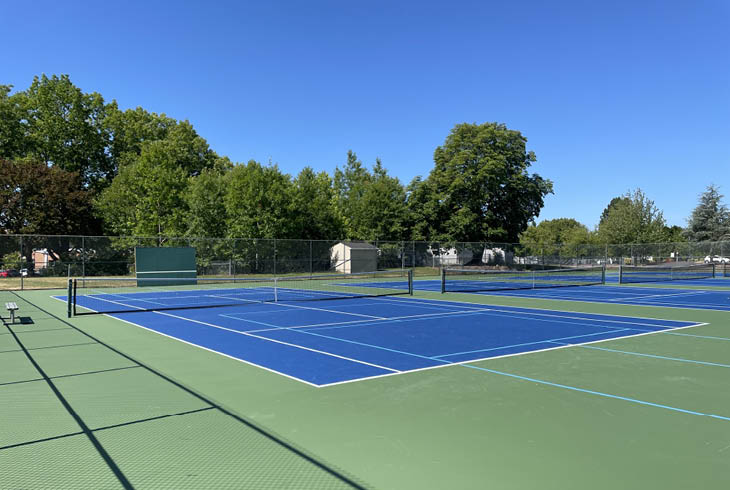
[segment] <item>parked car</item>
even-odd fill
[[[0,270],[0,277],[9,277],[8,272],[7,270]]]
[[[20,276],[25,277],[29,276],[28,275],[28,269],[26,268],[22,268],[24,269],[20,269]]]
[[[704,258],[704,263],[708,264],[713,262],[715,263],[726,264],[730,264],[730,258],[717,255],[709,256],[709,255]]]

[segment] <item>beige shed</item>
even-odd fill
[[[330,249],[332,266],[339,272],[345,273],[370,272],[377,270],[378,255],[379,249],[370,243],[358,241],[343,241],[336,244]]]

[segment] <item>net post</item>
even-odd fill
[[[619,264],[619,284],[623,284],[623,264]]]
[[[606,266],[605,261],[603,265],[602,264],[601,279],[601,284],[605,285],[606,283]]]
[[[413,275],[413,269],[408,269],[408,274],[407,272],[408,280],[408,294],[412,296],[414,292]]]
[[[716,278],[716,265],[714,262],[710,265],[712,265],[712,277],[713,279]]]
[[[73,300],[72,306],[73,310],[72,312],[75,317],[77,313],[77,280],[73,279],[73,290],[72,294]]]
[[[442,294],[446,292],[446,279],[445,268],[442,267],[440,271],[441,292]]]
[[[72,287],[73,282],[72,279],[68,279],[67,292],[67,317],[70,318],[72,317],[72,297],[73,285]]]
[[[274,302],[278,302],[278,278],[274,277]]]

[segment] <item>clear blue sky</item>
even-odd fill
[[[370,1],[366,2],[186,1],[63,2],[5,2],[2,7],[4,48],[0,54],[0,83],[26,89],[35,74],[67,74],[84,92],[96,91],[125,108],[138,106],[191,122],[216,152],[237,161],[273,161],[293,175],[306,165],[330,172],[345,161],[346,151],[352,149],[369,165],[379,156],[390,172],[407,184],[415,175],[427,175],[433,165],[432,153],[456,123],[497,121],[522,132],[539,159],[532,169],[555,182],[555,195],[548,198],[539,220],[571,216],[592,227],[611,198],[640,186],[664,212],[669,224],[683,224],[708,183],[720,184],[730,203],[730,2],[726,0],[593,2],[589,1],[449,2]]]

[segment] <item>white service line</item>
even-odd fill
[[[665,297],[688,296],[706,294],[706,291],[691,291],[689,292],[676,293],[668,294],[664,293],[660,294],[642,295],[638,295],[630,296],[619,298],[608,298],[603,301],[632,301],[646,299],[644,298],[660,297],[664,298]]]
[[[565,345],[536,350],[475,359],[468,360],[440,365],[402,371],[397,373],[390,373],[336,382],[318,385],[319,389],[338,385],[358,382],[392,376],[412,373],[429,370],[438,369],[485,361],[489,360],[520,356],[556,350],[617,340],[661,333],[670,333],[675,330],[680,330],[705,325],[699,324],[673,328],[670,330],[647,332],[637,334],[586,342],[582,343]]]
[[[310,348],[294,344],[249,333],[250,332],[241,331],[224,327],[214,324],[188,318],[161,311],[155,311],[153,313],[199,324],[222,330],[241,335],[249,336],[263,340],[272,342],[313,352],[362,364],[394,372],[400,372],[400,371],[390,368],[344,356],[342,356],[328,352]]]

